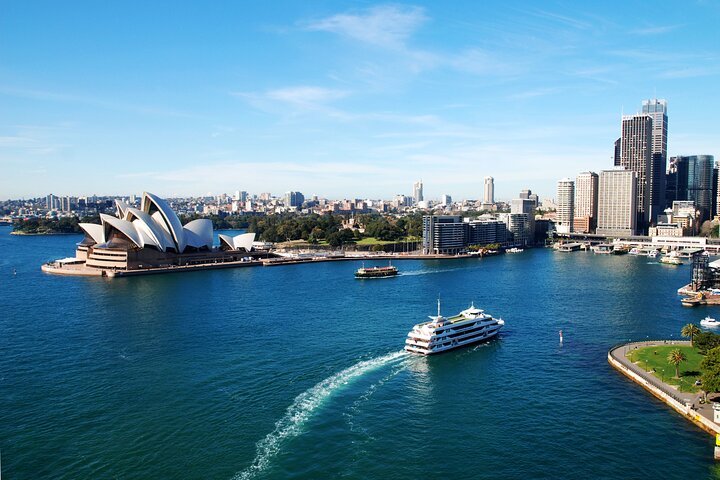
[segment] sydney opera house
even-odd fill
[[[140,208],[136,208],[120,200],[116,200],[116,216],[100,214],[101,224],[80,223],[85,235],[84,239],[77,244],[76,259],[67,259],[67,264],[82,265],[88,275],[90,270],[130,271],[166,267],[178,267],[242,261],[268,255],[267,253],[253,252],[254,233],[249,233],[236,236],[219,235],[220,247],[213,247],[213,229],[211,219],[196,219],[184,225],[165,200],[146,192],[142,197]],[[70,273],[54,271],[50,273]]]

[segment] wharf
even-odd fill
[[[261,266],[275,266],[336,261],[377,261],[388,260],[392,261],[405,260],[437,260],[479,258],[473,255],[432,255],[406,254],[394,255],[373,254],[369,255],[300,257],[283,257],[265,258],[249,261],[227,261],[186,265],[171,265],[129,270],[104,269],[87,267],[83,262],[66,263],[58,262],[50,262],[42,265],[41,270],[46,273],[53,274],[75,276],[86,276],[114,278],[169,273],[175,273],[198,270],[209,270],[231,268]]]
[[[206,270],[243,267],[258,266],[263,264],[262,261],[234,261],[232,262],[224,262],[188,265],[171,265],[159,267],[153,267],[131,270],[126,270],[104,269],[87,267],[84,263],[67,265],[45,264],[41,266],[41,270],[46,273],[62,275],[75,276],[108,277],[106,278],[125,277],[169,273],[176,273],[197,270]]]
[[[720,435],[720,426],[713,421],[714,416],[712,403],[700,404],[699,401],[703,394],[698,394],[678,391],[675,387],[663,382],[651,373],[645,371],[637,365],[632,363],[627,356],[630,351],[641,347],[667,345],[690,345],[690,341],[655,340],[653,341],[631,342],[615,346],[608,353],[608,362],[619,372],[641,386],[655,397],[667,404],[682,416],[690,421],[703,430],[712,435]]]
[[[445,260],[452,259],[459,259],[478,258],[478,256],[466,254],[462,255],[445,255],[433,254],[429,255],[413,254],[387,255],[379,254],[374,254],[370,255],[335,256],[305,257],[287,257],[264,259],[262,262],[264,266],[274,266],[291,264],[314,263],[337,261],[379,261],[386,260],[390,261],[403,260],[434,260],[441,259]]]
[[[720,295],[712,292],[703,290],[701,291],[693,291],[690,283],[678,290],[678,295],[685,295],[681,300],[682,305],[690,307],[704,305],[720,305]]]

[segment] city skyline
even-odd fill
[[[390,198],[397,194],[411,195],[412,182],[425,177],[424,198],[483,199],[484,177],[494,176],[496,199],[513,199],[521,189],[531,188],[543,198],[553,196],[557,180],[584,171],[599,171],[612,167],[613,143],[620,135],[621,115],[640,112],[644,99],[667,99],[670,119],[667,155],[718,155],[718,141],[712,116],[720,101],[713,88],[720,73],[712,34],[719,10],[717,4],[667,4],[651,21],[643,4],[612,3],[593,6],[528,2],[446,5],[430,2],[356,4],[342,1],[317,4],[278,2],[266,5],[192,4],[168,15],[165,7],[128,2],[120,8],[92,3],[73,10],[61,4],[6,2],[0,25],[0,109],[4,113],[0,128],[1,199],[89,194],[122,195],[150,190],[166,197],[228,193],[236,191],[315,194],[330,198]]]

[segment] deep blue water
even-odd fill
[[[712,456],[713,439],[613,371],[606,361],[608,347],[623,340],[677,336],[681,326],[711,313],[706,307],[683,309],[675,292],[689,280],[690,266],[675,268],[632,256],[597,256],[582,252],[563,254],[541,249],[480,260],[395,262],[404,275],[382,280],[354,280],[355,262],[248,268],[119,279],[60,277],[40,273],[41,262],[71,255],[78,236],[13,237],[9,227],[0,227],[0,444],[3,474],[8,478],[461,478],[720,478]],[[439,293],[444,314],[454,314],[472,302],[507,321],[499,340],[427,359],[400,354],[407,331],[435,311]],[[557,342],[560,328],[565,332],[565,344]]]

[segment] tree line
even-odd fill
[[[18,233],[27,234],[34,234],[83,233],[78,223],[99,223],[99,216],[92,216],[80,218],[73,216],[71,217],[49,218],[33,218],[21,219],[14,224],[13,231]]]
[[[364,233],[360,233],[359,228],[343,228],[343,222],[349,220],[351,216],[329,214],[321,215],[317,214],[301,215],[290,213],[270,215],[244,214],[240,215],[217,215],[183,214],[179,215],[182,224],[201,218],[210,219],[215,230],[236,229],[245,229],[249,232],[257,234],[258,239],[273,243],[297,240],[302,240],[312,243],[324,242],[334,247],[360,240],[367,237],[372,237],[382,241],[399,241],[408,237],[422,237],[422,214],[417,213],[399,217],[384,216],[377,213],[356,215],[354,227],[364,226]],[[15,223],[14,231],[21,233],[82,233],[78,223],[99,223],[99,216],[79,218],[75,217],[49,218],[32,218]]]

